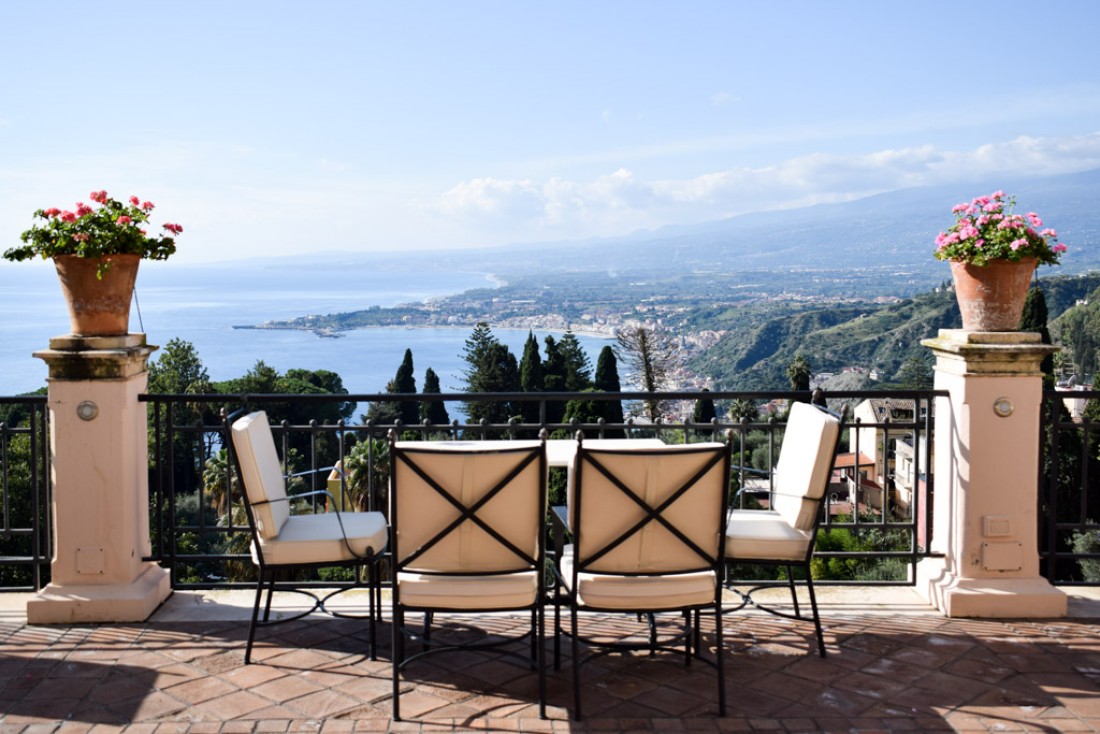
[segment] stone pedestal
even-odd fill
[[[932,553],[943,555],[922,560],[917,567],[917,589],[933,604],[949,617],[1057,617],[1066,614],[1067,597],[1039,575],[1036,481],[1038,477],[1042,358],[1057,349],[1041,343],[1039,334],[1024,332],[974,332],[941,329],[938,338],[922,342],[936,354],[935,388],[951,393],[947,398],[936,398],[935,450]]]
[[[155,347],[147,346],[144,333],[116,337],[57,337],[50,340],[49,348],[33,355],[47,362],[53,494],[52,515],[55,551],[51,564],[51,583],[27,603],[27,620],[33,624],[88,622],[124,622],[145,620],[171,593],[169,571],[141,558],[150,555],[146,406],[136,398],[147,388],[146,361]]]

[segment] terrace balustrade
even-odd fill
[[[548,423],[549,407],[573,400],[642,404],[655,400],[688,407],[702,397],[723,406],[736,399],[764,405],[811,397],[792,392],[462,393],[423,395],[144,395],[144,361],[150,350],[141,340],[93,350],[62,340],[41,354],[51,367],[51,398],[0,399],[0,478],[3,495],[0,555],[14,571],[1,580],[6,588],[42,588],[46,579],[61,585],[102,573],[103,554],[115,552],[95,537],[73,540],[86,529],[62,531],[66,495],[92,492],[103,462],[125,465],[119,476],[126,490],[102,510],[127,515],[119,558],[126,570],[118,583],[155,579],[142,605],[173,588],[203,588],[248,583],[245,519],[235,514],[240,490],[219,451],[225,446],[225,427],[218,416],[234,408],[294,406],[299,415],[331,402],[366,404],[431,399],[455,408],[473,402],[537,404],[540,421],[403,425],[362,421],[283,423],[273,426],[291,474],[314,487],[331,485],[346,502],[360,497],[369,509],[385,509],[385,476],[374,471],[355,477],[353,461],[362,467],[383,466],[384,436],[392,428],[422,440],[527,437],[545,428],[563,438],[581,429],[589,436],[657,437],[675,443],[710,440],[732,431],[736,458],[755,448],[755,462],[735,460],[731,487],[757,486],[753,496],[766,503],[769,485],[765,469],[773,464],[782,431],[782,420],[716,420],[703,426],[682,420]],[[862,421],[850,430],[849,459],[831,490],[815,567],[829,582],[929,584],[929,567],[948,571],[984,593],[964,563],[1009,577],[1025,566],[1029,588],[1048,598],[1048,581],[1100,582],[1100,531],[1096,479],[1100,474],[1096,436],[1100,424],[1070,420],[1056,410],[1065,393],[1040,393],[1035,344],[1013,338],[994,345],[977,343],[963,332],[929,345],[938,356],[937,390],[826,392],[828,402],[886,399],[908,408],[877,421]],[[979,509],[965,530],[958,524],[976,490],[993,496],[1012,484],[1012,511]],[[106,454],[71,452],[82,428],[98,441],[110,422],[125,429]],[[73,366],[88,358],[116,365],[118,374],[107,380]],[[965,558],[958,549],[976,545],[993,560]],[[996,428],[995,451],[972,439],[988,434]],[[1004,464],[1024,455],[1026,476]],[[13,402],[31,412],[8,421]],[[199,420],[179,420],[186,408],[197,408]],[[56,526],[46,521],[45,503],[52,501]],[[1100,395],[1077,392],[1074,400],[1100,399]],[[928,595],[950,614],[947,604],[932,591]],[[340,582],[332,577],[316,579],[319,586]],[[965,475],[960,472],[960,457],[968,461]],[[87,416],[89,402],[101,413]]]

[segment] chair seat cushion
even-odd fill
[[[288,517],[275,538],[260,540],[264,561],[268,565],[303,564],[348,561],[356,559],[348,547],[360,556],[364,555],[369,547],[376,554],[383,551],[387,543],[387,524],[384,515],[379,512],[339,512],[326,513],[295,515]],[[341,520],[348,539],[346,545],[340,526]],[[253,561],[258,561],[255,546],[252,550]]]
[[[805,559],[811,538],[811,534],[793,527],[778,513],[764,510],[734,510],[729,512],[726,533],[726,557],[732,559],[782,560],[801,561]]]
[[[534,571],[521,571],[513,573],[494,575],[477,575],[463,576],[405,572],[398,573],[396,581],[401,604],[408,607],[459,610],[499,610],[524,608],[535,604],[539,591],[539,575]]]
[[[683,574],[632,576],[592,573],[579,573],[578,578],[578,600],[581,605],[604,609],[629,611],[644,610],[672,610],[715,602],[717,575],[713,570]],[[560,563],[561,574],[568,588],[572,582],[574,558],[572,545],[567,545],[564,550]]]

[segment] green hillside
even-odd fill
[[[714,328],[728,328],[732,331],[688,365],[695,372],[712,377],[720,390],[765,390],[787,388],[786,367],[801,352],[816,372],[837,372],[848,366],[877,371],[881,381],[893,381],[904,362],[913,357],[932,363],[932,355],[920,342],[937,334],[940,329],[961,327],[953,290],[941,288],[885,306],[769,306],[767,312],[741,310],[740,324],[731,327],[732,320]],[[1081,276],[1058,276],[1041,278],[1054,334],[1064,333],[1075,342],[1071,351],[1090,373],[1095,370],[1100,349],[1100,292],[1094,292],[1100,285],[1100,273]],[[1089,305],[1074,305],[1087,297]]]

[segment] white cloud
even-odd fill
[[[1063,138],[1022,137],[965,151],[944,150],[931,145],[876,151],[860,155],[814,154],[792,158],[769,166],[718,171],[680,179],[643,180],[635,172],[622,168],[588,181],[573,181],[557,177],[541,182],[484,178],[461,183],[440,197],[436,210],[450,217],[480,216],[483,225],[499,232],[511,230],[513,241],[543,237],[608,235],[667,224],[700,222],[758,210],[777,209],[848,200],[895,189],[988,178],[992,176],[1066,173],[1100,167],[1100,132]]]
[[[710,95],[710,100],[712,107],[721,108],[729,106],[729,105],[734,102],[739,100],[727,91],[720,91]]]
[[[530,241],[616,235],[671,224],[689,224],[755,211],[840,201],[905,187],[1032,174],[1054,174],[1100,168],[1100,132],[1067,137],[1020,137],[961,151],[929,145],[881,149],[854,155],[821,153],[792,157],[766,165],[732,167],[679,177],[646,175],[644,169],[607,165],[602,173],[585,178],[565,176],[476,177],[446,187],[433,178],[372,178],[337,159],[313,159],[259,149],[167,143],[156,147],[77,156],[29,159],[0,165],[0,240],[12,244],[30,223],[31,212],[41,207],[70,205],[98,188],[123,196],[134,194],[158,203],[153,222],[176,221],[185,227],[177,258],[181,261],[219,260],[320,251],[484,246]]]

